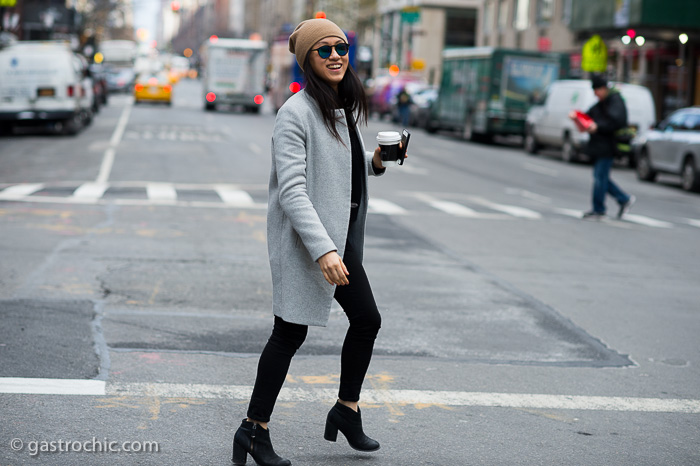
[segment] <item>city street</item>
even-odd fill
[[[383,320],[360,404],[366,433],[382,444],[378,453],[355,452],[341,435],[336,444],[323,440],[325,416],[337,397],[341,347],[348,320],[335,304],[327,328],[312,328],[294,360],[270,426],[275,450],[298,466],[393,465],[700,465],[700,196],[682,191],[677,178],[661,176],[656,184],[639,182],[631,169],[617,167],[611,177],[638,200],[627,217],[616,220],[617,204],[608,197],[608,220],[581,220],[582,212],[590,209],[591,165],[563,163],[554,152],[528,156],[514,140],[491,145],[471,143],[447,133],[432,135],[413,128],[407,163],[369,181],[370,201],[364,262]],[[274,113],[266,101],[259,116],[230,108],[205,113],[199,81],[185,80],[175,86],[172,106],[133,103],[130,95],[113,95],[88,128],[72,138],[28,129],[0,139],[0,450],[0,465],[41,464],[228,465],[234,431],[245,416],[259,354],[272,330],[272,293],[266,241],[267,187]],[[400,129],[395,123],[373,119],[362,131],[367,150],[374,150],[377,131]],[[95,450],[94,440],[119,446],[122,452],[50,451],[51,446]],[[149,442],[157,443],[159,452],[130,452]]]

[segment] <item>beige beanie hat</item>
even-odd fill
[[[343,39],[347,44],[348,40],[344,32],[334,23],[327,19],[316,18],[303,21],[299,24],[289,38],[289,51],[295,54],[297,62],[302,70],[304,62],[309,51],[318,41],[331,36]]]

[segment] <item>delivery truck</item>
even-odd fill
[[[570,63],[566,54],[513,50],[489,47],[450,48],[443,51],[442,77],[438,97],[432,105],[427,124],[428,131],[433,132],[441,129],[457,131],[466,139],[488,141],[495,135],[524,135],[527,112],[531,105],[545,93],[547,87],[555,80],[568,77]]]
[[[205,109],[211,111],[220,105],[242,105],[246,110],[258,113],[265,89],[267,57],[266,58],[267,45],[264,41],[240,39],[228,39],[212,37],[203,46],[200,51],[200,55],[203,62],[203,79],[204,105]]]

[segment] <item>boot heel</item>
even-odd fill
[[[233,447],[233,451],[232,460],[233,464],[237,466],[242,466],[246,464],[247,460],[247,451],[240,445],[234,441]]]
[[[335,442],[337,441],[338,429],[334,424],[327,420],[325,428],[324,439],[329,440],[327,441]]]

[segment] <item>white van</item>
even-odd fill
[[[571,162],[588,158],[580,151],[588,141],[588,133],[579,132],[567,115],[573,110],[585,112],[593,106],[598,100],[593,91],[590,80],[557,80],[550,85],[542,103],[532,106],[527,115],[524,142],[525,151],[534,154],[542,147],[552,147],[561,149],[563,161]],[[620,91],[627,108],[628,124],[636,129],[636,139],[643,137],[655,122],[655,105],[650,91],[645,87],[631,84],[612,82],[612,86]]]
[[[83,64],[77,55],[72,52],[65,42],[39,41],[20,41],[0,51],[0,119],[3,131],[8,131],[15,125],[43,123],[51,123],[56,131],[68,134],[75,134],[91,119],[93,90],[91,79],[86,77]]]

